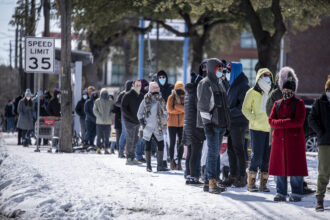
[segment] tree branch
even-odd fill
[[[175,29],[169,25],[168,25],[163,21],[156,21],[161,25],[167,30],[177,35],[178,36],[184,37],[188,37],[190,36],[190,32],[189,31],[187,32],[181,32]]]
[[[133,31],[138,32],[141,34],[145,34],[150,31],[153,27],[153,23],[154,22],[150,21],[149,26],[145,28],[143,28],[131,25],[130,27]]]
[[[280,1],[278,0],[272,0],[272,2],[271,9],[274,15],[274,22],[275,32],[273,36],[272,37],[274,40],[278,38],[280,38],[281,39],[283,35],[286,31],[286,28],[284,23],[282,14],[280,6]]]

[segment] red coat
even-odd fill
[[[272,145],[269,166],[269,175],[280,176],[308,176],[305,148],[305,139],[303,127],[306,113],[304,103],[300,98],[296,104],[296,110],[295,117],[292,119],[291,101],[292,103],[293,97],[287,100],[283,100],[278,113],[278,119],[276,116],[276,106],[277,100],[274,104],[269,119],[270,126],[275,129],[272,134]]]

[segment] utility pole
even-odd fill
[[[17,68],[17,62],[18,48],[18,24],[16,24],[15,37],[15,54],[14,63],[15,61],[14,66],[16,70]]]
[[[49,37],[50,35],[50,3],[49,1],[51,0],[43,0],[43,5],[44,23],[44,37]],[[49,90],[48,86],[49,84],[49,75],[47,74],[43,74],[43,90]]]
[[[9,41],[10,45],[9,54],[10,68],[12,68],[12,50],[11,39],[10,42]]]
[[[61,16],[61,88],[61,125],[60,146],[59,150],[63,152],[72,153],[72,102],[71,77],[71,25],[71,21],[72,5],[71,0],[60,0]]]
[[[23,54],[22,43],[22,39],[23,31],[21,26],[19,34],[19,73],[21,81],[20,82],[20,94],[22,94],[26,89],[26,84],[27,86],[26,79],[26,73],[24,73],[23,68],[23,60],[22,52]]]

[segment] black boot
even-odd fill
[[[147,167],[146,168],[147,172],[152,172],[151,159],[151,151],[145,151],[145,156]]]
[[[163,153],[165,152],[161,151],[157,151],[157,171],[168,171],[168,169],[164,167],[163,166]]]

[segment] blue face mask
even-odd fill
[[[145,92],[148,92],[149,90],[148,86],[146,89],[145,87]]]
[[[109,95],[105,93],[103,93],[102,95],[101,93],[101,98],[104,99],[108,99],[109,97]]]
[[[87,95],[83,95],[83,99],[87,100],[86,99],[89,97]]]
[[[166,78],[161,78],[160,77],[159,82],[161,85],[165,85],[166,81]]]
[[[223,73],[219,71],[216,72],[216,77],[219,78],[221,77]]]

